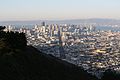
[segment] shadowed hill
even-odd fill
[[[63,61],[58,59],[54,57],[43,53],[38,51],[36,48],[32,47],[26,45],[26,41],[25,34],[23,33],[5,32],[1,31],[5,28],[1,28],[0,35],[0,80],[98,80],[93,76],[92,76],[82,69],[76,66]]]
[[[16,53],[12,53],[8,55],[3,55],[5,56],[0,57],[0,80],[10,80],[8,79],[15,80],[97,80],[96,78],[88,74],[87,72],[80,68],[76,66],[63,61],[59,60],[52,56],[48,55],[45,54],[40,52],[36,49],[32,47],[27,47],[26,50],[17,52]]]

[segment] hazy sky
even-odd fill
[[[0,0],[0,21],[11,20],[33,20],[50,19],[72,19],[95,18],[113,18],[120,19],[120,0]]]

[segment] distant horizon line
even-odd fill
[[[66,20],[64,21],[71,20],[83,20],[96,19],[101,19],[114,20],[120,20],[120,19],[114,18],[77,18],[79,19],[76,18],[74,19],[36,19],[30,20],[32,19],[28,20],[27,19],[25,20],[18,20],[20,19],[16,20],[0,20],[0,22],[8,22],[21,21],[21,22],[24,21],[62,21]]]

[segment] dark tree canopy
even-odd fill
[[[0,53],[8,53],[12,51],[18,50],[25,49],[26,45],[27,47],[27,42],[26,37],[24,33],[12,32],[8,32],[0,31]],[[4,28],[1,28],[2,31]]]
[[[0,31],[4,30],[6,27],[4,26],[0,26]]]

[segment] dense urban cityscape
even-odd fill
[[[32,28],[28,28],[24,26],[17,28],[14,26],[8,25],[10,26],[6,26],[6,29],[3,31],[10,31],[22,33],[22,32],[26,34],[27,40],[27,44],[36,47],[38,50],[47,54],[50,54],[56,57],[68,62],[84,68],[84,70],[87,70],[87,72],[97,76],[99,78],[101,77],[103,72],[105,72],[105,70],[110,69],[114,70],[118,72],[120,71],[120,66],[119,68],[120,63],[120,59],[119,61],[120,55],[120,33],[119,31],[115,31],[109,30],[110,31],[101,30],[97,30],[96,28],[97,24],[87,24],[73,25],[63,24],[59,25],[55,24],[48,25],[44,22],[43,21],[40,25],[36,25]],[[104,26],[111,26],[114,28],[119,28],[119,25],[101,25]]]
[[[120,80],[120,9],[119,11],[120,5],[120,0],[0,0],[0,80]]]

